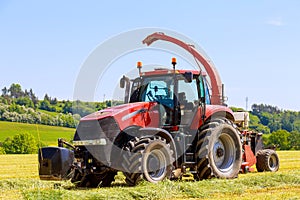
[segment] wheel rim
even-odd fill
[[[152,151],[151,151],[148,157],[147,158],[146,167],[147,173],[148,173],[150,178],[155,181],[160,181],[165,176],[166,172],[167,160],[165,154],[160,150],[156,149]]]
[[[226,133],[222,133],[218,139],[214,144],[213,149],[213,155],[215,164],[218,169],[222,172],[226,172],[230,170],[231,169],[234,162],[236,156],[235,153],[235,147],[233,138],[228,134]]]
[[[277,165],[277,159],[275,155],[273,153],[270,157],[269,162],[269,166],[271,170],[272,171],[276,169]]]

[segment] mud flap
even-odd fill
[[[39,161],[39,176],[41,180],[66,180],[71,178],[72,176],[72,166],[74,162],[74,152],[66,148],[60,147],[46,147],[39,149],[38,159]]]

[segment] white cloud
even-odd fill
[[[278,18],[272,19],[271,19],[267,21],[266,20],[266,24],[274,26],[283,26],[284,25],[283,21],[281,17]]]

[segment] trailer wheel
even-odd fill
[[[156,183],[170,177],[172,169],[172,164],[174,161],[173,155],[173,151],[170,149],[170,145],[166,143],[166,140],[160,137],[149,137],[140,139],[136,138],[128,143],[127,148],[128,153],[124,155],[124,160],[123,164],[124,170],[125,180],[128,185],[133,186],[137,184],[139,180],[143,178],[149,182]]]
[[[237,178],[241,166],[242,160],[242,150],[241,141],[239,133],[227,119],[217,119],[203,126],[199,133],[196,147],[197,165],[196,169],[197,173],[193,175],[196,180],[208,179],[213,177],[222,178]]]
[[[278,171],[279,167],[279,158],[277,154],[274,150],[270,149],[266,149],[258,151],[256,156],[257,160],[256,167],[258,172],[268,171],[273,172],[274,172]]]

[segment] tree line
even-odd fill
[[[250,111],[250,124],[249,128],[256,131],[264,133],[264,140],[266,146],[273,145],[277,146],[278,149],[285,150],[300,150],[300,112],[279,109],[278,107],[264,104],[252,104],[252,111]]]
[[[74,128],[78,123],[81,117],[105,108],[111,106],[112,101],[98,102],[82,102],[78,100],[73,102],[68,100],[59,101],[56,97],[52,97],[47,94],[45,94],[43,99],[40,101],[31,88],[28,91],[27,89],[23,90],[20,84],[14,83],[9,87],[5,87],[2,89],[2,93],[0,97],[0,120],[5,121],[18,122],[36,124],[40,124],[56,126],[70,127]],[[112,103],[121,103],[116,101],[115,101]]]
[[[10,87],[3,87],[0,99],[0,120],[5,121],[19,122],[35,124],[40,124],[56,126],[72,127],[76,127],[81,117],[86,115],[113,105],[117,105],[122,103],[121,101],[87,102],[63,100],[61,101],[46,94],[42,100],[39,100],[32,89],[26,90],[23,91],[20,84],[13,83]],[[276,145],[279,149],[286,150],[294,149],[296,150],[300,150],[300,112],[279,109],[278,107],[264,104],[253,104],[250,113],[250,129],[255,131],[264,133],[265,145]],[[233,108],[233,110],[241,110],[237,108]]]

